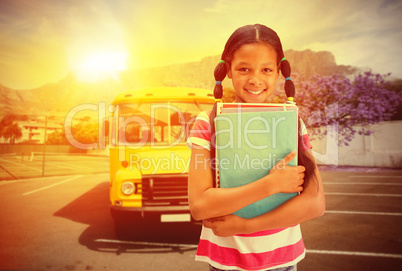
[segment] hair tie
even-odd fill
[[[279,61],[281,62],[287,59],[285,58],[287,57],[284,57]]]
[[[222,81],[216,81],[217,86],[218,85],[221,85],[222,83]]]
[[[287,77],[286,76],[285,81],[291,80],[291,77]]]
[[[227,63],[223,60],[220,60],[220,63]]]

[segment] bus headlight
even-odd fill
[[[129,196],[127,195],[131,195],[135,191],[135,187],[133,183],[131,182],[124,182],[121,187],[121,190],[123,194]]]

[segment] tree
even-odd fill
[[[14,123],[10,125],[5,127],[3,134],[3,137],[6,139],[10,139],[10,144],[14,144],[16,140],[20,139],[22,136],[22,131],[20,127],[19,127],[17,123]]]
[[[26,116],[18,116],[11,114],[9,114],[4,116],[0,122],[0,137],[4,137],[6,140],[10,139],[10,144],[14,144],[16,140],[20,139],[22,136],[22,129],[18,126],[17,121],[20,120],[25,120]]]
[[[394,80],[390,82],[390,83],[387,87],[387,89],[397,93],[398,95],[402,97],[402,79],[394,79]],[[394,114],[391,118],[391,120],[402,120],[402,101],[398,106],[396,114]]]
[[[46,143],[52,145],[67,145],[69,144],[67,139],[65,135],[64,128],[63,131],[55,131],[47,136],[47,140]]]
[[[67,145],[71,144],[72,136],[74,140],[80,142],[78,143],[87,144],[96,143],[98,140],[98,123],[83,121],[82,120],[77,123],[71,127],[67,129],[67,135],[65,130],[60,131],[56,131],[48,135],[47,144],[62,145]]]
[[[72,127],[72,133],[75,139],[79,142],[83,144],[89,144],[94,143],[98,141],[98,124],[84,121],[85,122],[80,122]]]
[[[371,71],[356,75],[353,82],[343,75],[336,74],[331,76],[315,76],[308,80],[303,81],[298,84],[295,99],[299,107],[300,114],[305,120],[307,126],[318,127],[323,127],[329,125],[338,125],[339,145],[347,145],[357,133],[365,135],[370,135],[372,131],[371,125],[383,121],[389,120],[396,112],[402,97],[395,92],[387,89],[389,83],[385,79],[390,75],[373,74]],[[326,134],[326,130],[318,128],[313,131],[319,137]]]

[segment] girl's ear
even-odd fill
[[[227,77],[230,79],[232,79],[232,74],[230,65],[227,63],[225,63],[227,72]]]

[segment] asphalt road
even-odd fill
[[[194,261],[195,249],[200,229],[200,225],[188,224],[166,224],[148,223],[143,231],[129,237],[125,240],[117,240],[114,233],[112,220],[109,211],[108,192],[109,186],[107,173],[97,174],[50,177],[0,182],[0,269],[65,270],[145,270],[149,271],[172,270],[208,270],[207,264]],[[306,257],[298,266],[298,271],[317,270],[331,271],[346,270],[402,270],[402,171],[381,172],[337,172],[323,171],[322,175],[326,194],[327,211],[324,216],[302,224],[303,237],[308,250]]]
[[[69,154],[63,153],[46,153],[44,158],[43,153],[32,152],[28,154],[0,154],[0,180],[6,180],[21,179],[37,177],[55,176],[79,174],[85,174],[104,173],[109,172],[109,157],[102,155],[93,155],[74,153]]]

